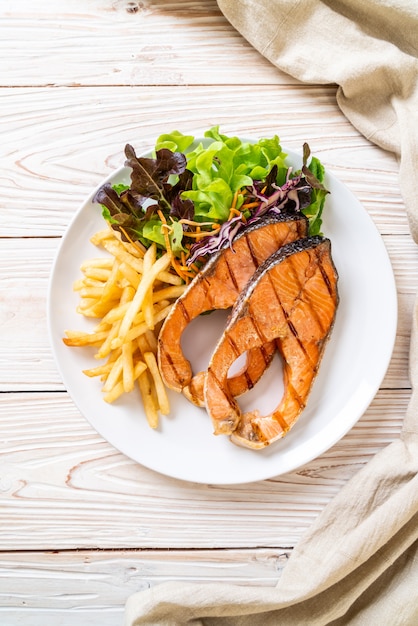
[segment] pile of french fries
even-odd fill
[[[93,244],[107,251],[110,255],[92,258],[81,265],[82,278],[76,281],[73,287],[81,296],[77,310],[83,316],[100,320],[91,333],[70,330],[66,330],[63,340],[66,345],[81,347],[92,346],[97,348],[94,358],[104,363],[83,372],[90,377],[101,377],[104,401],[112,403],[123,394],[133,391],[137,382],[142,400],[145,414],[150,427],[157,428],[160,414],[167,415],[170,410],[169,399],[159,371],[157,360],[157,342],[159,330],[175,301],[183,293],[185,286],[181,278],[170,270],[171,256],[168,252],[158,258],[155,243],[145,250],[140,244],[124,240],[110,227],[95,234],[90,240]]]

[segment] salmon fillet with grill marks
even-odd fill
[[[305,406],[321,360],[327,340],[332,329],[338,304],[338,294],[337,289],[338,275],[332,260],[330,240],[320,237],[309,237],[286,245],[268,259],[256,272],[245,291],[237,301],[232,311],[229,322],[213,354],[205,380],[204,393],[206,406],[213,423],[215,434],[227,434],[237,444],[252,448],[262,448],[285,435],[294,424]],[[232,395],[228,386],[227,375],[230,366],[240,354],[274,340],[283,360],[284,394],[277,407],[270,415],[262,416],[257,410],[242,414],[238,404]]]
[[[202,313],[217,309],[227,309],[232,307],[249,280],[257,269],[268,257],[282,246],[299,238],[307,235],[308,221],[302,214],[293,216],[269,216],[250,226],[235,237],[231,245],[213,255],[175,304],[163,325],[159,335],[158,357],[160,370],[165,384],[172,389],[183,393],[198,406],[204,406],[203,390],[205,371],[193,375],[190,362],[186,359],[181,346],[181,338],[185,329],[192,320]],[[271,362],[276,349],[275,342],[271,341],[256,347],[248,352],[246,366],[233,377],[229,378],[231,391],[234,396],[242,394],[254,385]]]

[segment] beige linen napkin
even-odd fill
[[[413,392],[400,438],[375,456],[341,491],[327,507],[294,550],[275,589],[217,584],[163,584],[131,596],[126,605],[126,626],[182,626],[187,624],[211,626],[347,626],[417,626],[418,620],[418,308],[416,304],[412,326],[410,369]],[[282,70],[307,83],[338,83],[337,101],[345,115],[368,139],[398,155],[400,160],[400,181],[413,237],[418,243],[418,213],[416,168],[418,164],[418,90],[417,85],[418,5],[412,0],[218,0],[220,8],[235,27],[264,55]]]

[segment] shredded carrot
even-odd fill
[[[140,252],[142,256],[146,253],[145,252],[144,246],[137,241],[132,240],[132,239],[127,232],[123,227],[119,227],[121,231],[129,242],[130,243]]]
[[[160,208],[159,210],[158,208],[157,212],[160,219],[162,223],[167,224],[166,218],[165,217]]]
[[[187,218],[183,218],[179,220],[179,223],[188,225],[193,226],[210,226],[214,225],[214,222],[198,222],[191,220],[185,219]]]
[[[181,266],[178,267],[182,272],[188,274],[186,275],[193,279],[200,270],[198,266],[193,262],[189,267],[187,264],[187,260],[190,256],[191,243],[186,243],[185,246],[186,249],[181,252]]]
[[[186,250],[182,251],[182,262],[185,264],[190,255],[191,249],[191,244],[189,243],[185,243],[185,249]]]
[[[184,280],[187,285],[190,281],[190,278],[187,273],[183,270],[182,266],[178,263],[174,256],[171,259],[171,264],[176,273]]]
[[[242,205],[241,208],[242,209],[248,209],[258,207],[260,203],[259,201],[255,201],[253,202],[247,203]]]
[[[236,209],[231,207],[230,212],[228,217],[228,221],[232,219],[235,216],[243,218],[242,217],[242,212]]]
[[[189,269],[194,270],[192,271],[196,274],[199,273],[200,270],[198,266],[194,263],[193,263],[189,266]]]
[[[162,233],[164,237],[167,253],[170,254],[171,258],[173,258],[173,255],[170,243],[169,234],[169,227],[168,225],[165,217],[161,210],[158,210],[157,212],[162,223]]]
[[[231,210],[235,209],[237,203],[239,192],[239,190],[237,190],[234,194],[231,206]]]
[[[188,237],[198,239],[204,238],[206,236],[215,234],[213,232],[201,231],[199,232],[189,232],[185,233],[185,236]]]

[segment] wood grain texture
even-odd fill
[[[93,430],[79,413],[66,393],[25,393],[0,395],[0,550],[58,550],[76,548],[193,548],[290,547],[294,545],[330,500],[352,476],[375,454],[398,436],[409,397],[409,391],[381,390],[364,415],[345,437],[327,452],[294,472],[255,484],[232,486],[200,485],[168,478],[146,469],[119,453]]]
[[[287,559],[288,551],[263,549],[254,550],[166,551],[121,551],[39,552],[16,555],[0,553],[0,618],[2,626],[14,626],[18,623],[23,623],[27,626],[39,626],[46,623],[63,626],[98,624],[102,626],[120,626],[123,622],[123,610],[127,597],[131,594],[164,582],[177,581],[205,583],[220,582],[232,584],[270,587],[276,584]],[[18,613],[22,621],[15,621]]]
[[[194,84],[217,85],[298,83],[274,67],[247,43],[229,24],[220,11],[215,0],[143,0],[139,1],[119,0],[67,0],[64,4],[41,0],[34,3],[29,0],[2,0],[0,12],[4,34],[0,41],[0,53],[6,64],[0,76],[0,85],[10,86],[83,85],[187,85]]]

